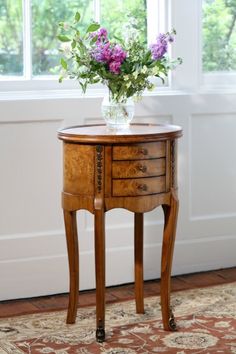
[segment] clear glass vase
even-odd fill
[[[108,94],[106,95],[105,95],[103,100],[101,109],[102,113],[102,117],[103,117],[108,127],[115,128],[123,128],[128,127],[134,116],[134,103],[132,97],[128,98],[127,98],[125,102],[117,102],[110,97],[112,96]]]

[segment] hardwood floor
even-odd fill
[[[32,313],[36,313],[44,311],[49,311],[66,309],[68,304],[68,294],[56,295],[16,300],[4,301],[0,302],[0,318]],[[172,291],[184,290],[189,289],[222,284],[230,282],[236,281],[236,267],[230,268],[201,273],[197,273],[172,277]],[[106,303],[126,300],[134,298],[134,284],[128,284],[120,286],[106,288]],[[144,282],[144,295],[146,296],[159,295],[160,289],[160,280],[153,280]],[[79,306],[95,305],[95,293],[94,289],[89,291],[84,291],[80,292],[79,301]]]

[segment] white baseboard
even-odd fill
[[[0,300],[23,298],[68,292],[68,274],[67,255],[62,253],[55,255],[47,255],[39,257],[33,257],[21,259],[3,260],[0,261],[0,277],[1,281]],[[189,273],[231,267],[236,265],[235,251],[236,247],[236,235],[232,236],[225,236],[214,238],[196,239],[192,241],[182,240],[176,242],[172,275],[184,274]],[[119,247],[106,250],[106,285],[108,286],[126,283],[133,282],[133,251],[132,247]],[[144,255],[144,268],[145,280],[160,278],[160,264],[161,244],[150,244],[145,246]],[[80,290],[91,289],[95,287],[94,256],[93,251],[83,252],[80,256]],[[27,247],[27,239],[21,238],[22,247]]]

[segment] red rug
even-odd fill
[[[192,353],[199,354],[236,353],[236,283],[172,293],[172,303],[178,327],[178,332],[169,332],[163,331],[162,326],[159,301],[159,297],[150,297],[145,299],[145,315],[136,315],[134,301],[130,301],[106,305],[106,342],[99,344],[95,341],[95,307],[79,308],[76,325],[65,325],[66,312],[62,311],[22,316],[0,320],[0,354],[97,354],[131,354],[168,353],[185,354]]]

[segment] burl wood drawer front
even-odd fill
[[[159,159],[146,160],[132,161],[113,161],[112,166],[112,177],[115,178],[130,178],[143,177],[156,176],[160,176],[165,174],[166,166],[166,162],[165,158],[161,158]]]
[[[134,179],[114,179],[112,183],[113,189],[112,187],[113,196],[136,196],[154,194],[165,192],[166,186],[165,176],[161,176],[159,177],[140,178]]]
[[[145,159],[156,158],[165,157],[166,153],[166,143],[164,142],[155,142],[151,143],[137,144],[132,145],[132,144],[125,146],[127,145],[114,146],[113,149],[113,160],[136,160]]]
[[[94,147],[89,145],[69,144],[64,143],[64,192],[80,195],[94,195]]]

